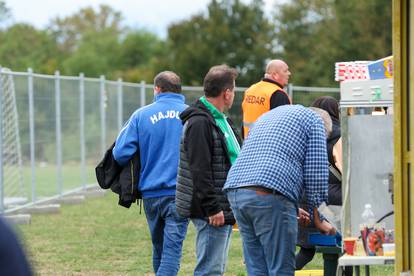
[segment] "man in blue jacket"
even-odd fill
[[[141,168],[139,180],[137,179],[138,190],[142,193],[144,208],[151,235],[153,247],[153,267],[156,275],[176,275],[179,269],[182,252],[182,246],[187,230],[188,220],[179,216],[176,211],[175,200],[176,181],[179,158],[179,147],[182,128],[182,124],[179,116],[182,111],[187,108],[184,97],[181,93],[181,81],[178,75],[170,71],[165,71],[158,74],[154,80],[154,88],[155,102],[139,109],[134,112],[121,131],[115,143],[113,154],[115,160],[123,167],[138,150],[140,153]]]

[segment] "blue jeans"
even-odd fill
[[[241,189],[233,189],[227,191],[227,196],[236,219],[242,239],[243,245],[243,252],[247,269],[248,275],[275,275],[282,276],[286,275],[293,276],[295,269],[295,249],[297,234],[297,209],[295,203],[280,195],[257,195],[255,190]]]
[[[144,208],[151,236],[153,248],[153,268],[156,275],[177,275],[180,267],[180,261],[182,253],[182,249],[183,241],[185,238],[189,221],[188,219],[180,217],[176,211],[175,200],[175,196],[165,196],[167,197],[148,198],[143,200],[144,204]]]
[[[219,275],[223,275],[225,271],[232,229],[232,225],[226,225],[219,227],[211,226],[207,221],[200,219],[192,219],[192,221],[195,226],[197,234],[196,241],[196,247],[197,261],[194,273],[195,276],[200,276],[207,275],[212,276]]]

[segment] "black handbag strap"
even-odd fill
[[[331,164],[329,164],[329,170],[341,183],[342,181],[342,176],[339,170],[336,168]]]

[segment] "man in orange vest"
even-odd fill
[[[269,62],[266,67],[266,72],[263,79],[249,87],[245,92],[244,99],[242,103],[243,117],[243,138],[246,138],[250,129],[258,118],[264,113],[272,109],[282,105],[291,104],[291,100],[288,95],[282,88],[287,85],[291,73],[288,66],[284,61],[276,59]]]

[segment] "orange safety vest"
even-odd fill
[[[246,138],[250,128],[252,127],[254,123],[261,115],[270,110],[270,100],[272,95],[275,91],[280,90],[287,95],[287,93],[280,87],[274,83],[262,80],[248,88],[245,92],[244,98],[242,103],[243,117],[243,130],[244,138]]]

